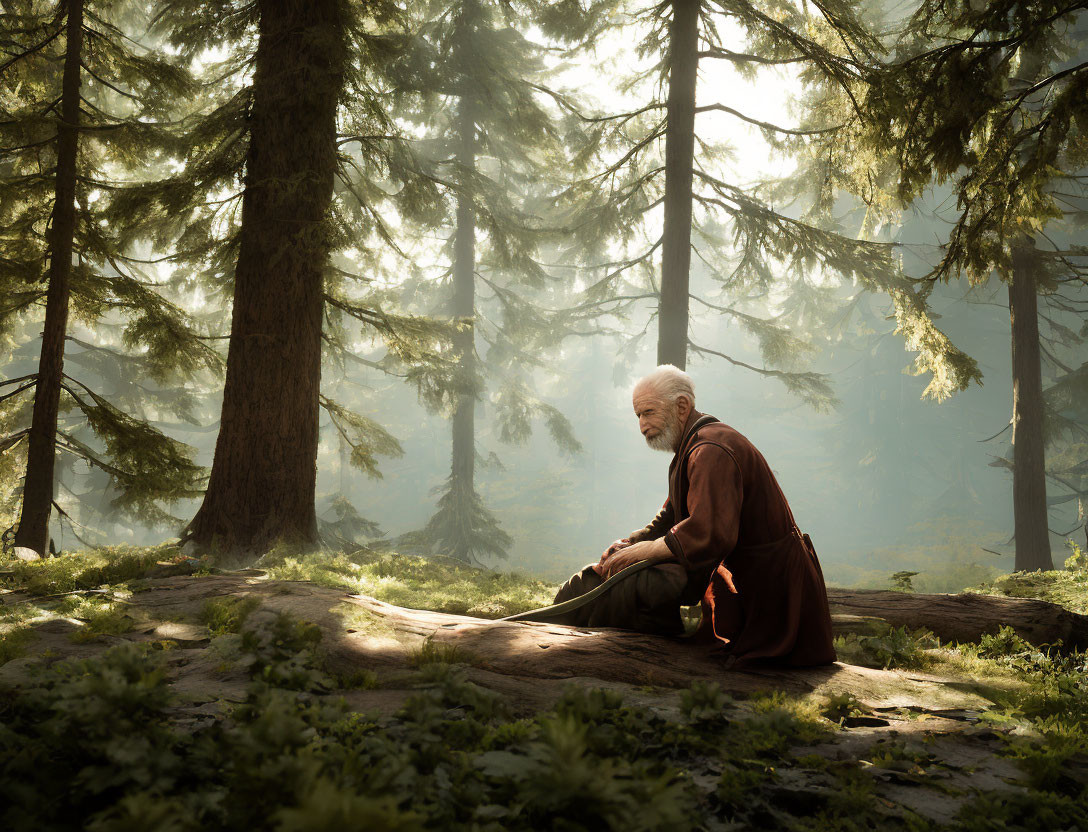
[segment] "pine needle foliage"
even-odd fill
[[[388,217],[407,222],[423,222],[435,213],[439,188],[421,171],[409,145],[392,120],[393,100],[387,91],[386,66],[404,50],[405,12],[399,4],[344,2],[341,11],[347,60],[338,108],[338,168],[328,229],[330,256],[325,272],[325,340],[330,360],[343,361],[342,352],[351,348],[349,324],[358,326],[364,338],[379,341],[389,349],[378,368],[405,374],[428,405],[446,404],[458,385],[452,367],[432,346],[451,338],[450,326],[416,315],[398,314],[390,291],[376,288],[374,276],[387,274],[391,266],[382,259],[393,240]],[[233,284],[252,97],[252,66],[259,24],[259,4],[224,0],[168,0],[156,16],[156,33],[182,55],[194,59],[212,50],[224,55],[220,61],[203,65],[198,111],[188,120],[180,173],[151,183],[133,198],[149,216],[155,248],[169,252],[169,260],[213,298],[229,298]]]
[[[999,3],[923,2],[896,27],[890,59],[868,72],[852,146],[866,149],[860,169],[894,195],[899,207],[912,204],[934,186],[950,189],[956,200],[936,264],[917,280],[923,299],[936,283],[960,277],[977,287],[996,275],[1007,285],[1012,323],[1014,441],[1018,462],[998,460],[1013,471],[1018,569],[1050,569],[1044,449],[1064,433],[1083,443],[1083,400],[1075,404],[1067,395],[1078,389],[1076,363],[1067,357],[1080,344],[1088,250],[1078,240],[1088,204],[1084,178],[1088,167],[1088,53],[1078,29],[1084,25],[1088,8],[1083,4],[1008,1]],[[1050,477],[1080,499],[1079,521],[1083,521],[1084,487],[1048,472]],[[1039,367],[1057,383],[1053,394],[1045,396]],[[873,155],[887,159],[883,165],[873,165]]]
[[[1073,211],[1083,211],[1083,171],[1088,155],[1088,66],[1083,41],[1075,29],[1084,23],[1085,5],[1009,0],[996,3],[922,3],[895,40],[894,59],[868,77],[869,91],[864,103],[869,131],[862,137],[896,161],[896,194],[903,203],[913,200],[932,182],[953,184],[957,200],[957,216],[940,260],[929,277],[933,281],[961,274],[973,281],[985,281],[994,270],[1007,277],[1012,271],[1012,250],[1023,235],[1035,235]]]
[[[566,418],[530,390],[530,374],[547,369],[547,358],[584,316],[562,301],[563,289],[542,260],[541,251],[557,237],[547,211],[568,163],[554,104],[540,85],[545,73],[545,46],[528,38],[527,30],[538,18],[553,36],[568,39],[583,33],[593,15],[531,2],[511,4],[478,0],[454,3],[443,0],[420,5],[412,47],[391,73],[403,97],[402,117],[424,134],[416,144],[417,154],[443,189],[446,210],[436,218],[438,232],[446,238],[439,255],[444,264],[433,281],[450,300],[437,308],[460,323],[449,353],[461,370],[464,387],[452,411],[453,446],[451,472],[435,512],[420,537],[438,550],[472,563],[478,553],[501,558],[512,541],[479,497],[475,482],[476,435],[475,418],[476,397],[488,386],[502,442],[525,442],[535,421],[543,421],[563,452],[576,452],[580,447]]]
[[[66,373],[59,379],[62,412],[75,408],[84,420],[68,420],[52,442],[105,475],[115,497],[110,507],[149,524],[173,521],[163,506],[198,494],[205,472],[193,462],[193,449],[167,436],[148,418],[130,417],[126,403],[106,400],[103,379],[111,375],[143,376],[154,390],[219,369],[219,357],[201,340],[196,322],[173,300],[132,249],[130,241],[141,233],[145,217],[129,205],[126,196],[176,150],[178,107],[196,88],[183,62],[133,37],[148,27],[148,14],[142,4],[88,0],[78,5],[81,38],[69,45],[69,18],[76,4],[13,0],[0,12],[0,33],[7,57],[0,68],[0,143],[5,157],[0,172],[0,284],[4,298],[0,316],[6,358],[33,360],[34,343],[51,278],[45,264],[60,258],[71,258],[69,282],[71,318],[90,332],[78,343],[93,366],[76,360],[82,380]],[[73,193],[74,225],[70,251],[56,234],[59,145],[63,131],[61,77],[57,66],[78,59],[80,82]],[[43,382],[33,371],[4,383],[3,445],[6,456],[21,452],[19,440],[30,433],[30,398]],[[189,402],[165,396],[155,403],[160,414],[184,413]],[[60,338],[76,339],[71,326],[61,330]],[[5,462],[10,476],[20,464]],[[68,55],[79,43],[79,55]]]
[[[681,362],[686,354],[714,357],[778,381],[817,410],[832,407],[836,401],[827,376],[803,368],[815,338],[825,336],[842,310],[833,282],[888,293],[894,301],[898,326],[919,356],[919,368],[939,373],[929,392],[940,397],[977,377],[973,360],[957,351],[937,328],[912,283],[904,277],[892,245],[850,235],[830,219],[828,212],[793,209],[794,203],[820,205],[820,188],[806,171],[805,154],[834,143],[843,115],[829,104],[797,125],[769,123],[709,97],[709,90],[699,86],[691,147],[691,197],[690,257],[681,250],[673,256],[691,264],[691,273],[706,276],[714,293],[705,297],[691,289],[694,307],[740,328],[758,342],[762,364],[752,364],[687,335],[675,357]],[[687,54],[689,47],[675,42],[671,27],[684,2],[670,2],[642,8],[630,18],[641,34],[639,55],[650,60],[644,70],[622,78],[625,89],[647,89],[647,103],[625,112],[582,113],[556,95],[571,115],[589,124],[587,140],[573,150],[588,174],[563,194],[573,241],[566,256],[594,268],[586,298],[604,311],[619,312],[643,301],[660,301],[667,286],[658,284],[657,261],[668,235],[651,231],[662,205],[671,200],[664,183],[673,164],[664,154],[673,116],[665,93],[675,69],[675,55]],[[808,4],[703,0],[695,3],[697,60],[726,61],[741,78],[755,79],[779,66],[796,68],[808,98],[823,98],[840,107],[854,108],[863,90],[866,71],[883,48],[855,2]],[[711,113],[757,128],[770,145],[801,160],[796,182],[748,185],[727,173],[730,147],[709,141],[699,124]],[[677,312],[668,312],[670,330],[681,333],[688,329],[687,290],[678,289]],[[612,249],[602,255],[600,241],[613,241]],[[685,286],[689,266],[678,266]]]

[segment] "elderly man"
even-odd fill
[[[702,601],[703,619],[697,635],[724,643],[731,662],[767,660],[793,665],[822,665],[835,661],[826,591],[819,562],[808,536],[801,533],[774,475],[760,452],[738,431],[696,410],[692,378],[672,365],[662,365],[635,385],[632,399],[641,432],[652,449],[674,453],[669,472],[668,500],[651,524],[610,545],[599,560],[572,577],[557,593],[556,603],[581,596],[624,568],[644,560],[652,563],[581,607],[552,620],[577,626],[612,626],[675,636],[684,632],[678,607]]]

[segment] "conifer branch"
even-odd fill
[[[758,367],[736,359],[722,352],[698,345],[689,339],[687,344],[695,353],[713,355],[721,358],[733,365],[750,370],[764,376],[778,379],[792,392],[801,396],[818,411],[832,408],[839,403],[831,388],[826,374],[811,372],[791,372]]]
[[[697,52],[700,58],[722,59],[737,63],[758,63],[762,65],[781,65],[802,62],[806,60],[806,56],[800,56],[778,59],[765,57],[752,54],[736,52],[719,46],[714,46]]]
[[[117,93],[133,101],[140,102],[140,97],[119,88],[101,77],[88,66],[81,61],[80,65],[83,70],[94,79],[103,85]]]
[[[29,434],[31,428],[27,427],[7,436],[0,440],[0,453],[4,453],[16,445]]]
[[[64,31],[64,27],[62,26],[47,38],[29,49],[13,57],[0,66],[0,73],[2,73],[17,62],[26,58],[38,52],[58,37]]]
[[[0,402],[16,397],[23,392],[36,386],[36,380],[29,382],[18,388],[4,395],[0,396]]]
[[[629,112],[599,116],[590,116],[585,114],[563,94],[537,83],[529,82],[527,86],[544,93],[552,98],[563,108],[585,123],[603,123],[620,120],[624,123],[644,113],[665,108],[664,103],[653,103]]]
[[[16,384],[29,379],[37,379],[37,373],[31,373],[16,378],[0,381],[0,387]]]
[[[580,183],[589,183],[606,177],[621,169],[626,163],[648,145],[665,134],[666,120],[662,119],[651,131],[648,135],[631,147],[618,161]]]
[[[732,115],[748,123],[769,131],[798,136],[821,135],[836,132],[842,129],[843,125],[828,128],[808,130],[786,128],[750,117],[740,111],[722,104],[717,103],[694,108],[696,113],[719,111]]]
[[[65,441],[58,441],[57,446],[83,459],[91,465],[119,478],[125,477],[127,473],[96,456],[88,446],[64,431],[58,428],[57,435]],[[67,386],[63,386],[66,391],[75,398],[77,398]]]

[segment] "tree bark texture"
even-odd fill
[[[1037,287],[1033,272],[1033,246],[1024,240],[1013,252],[1013,278],[1009,288],[1013,391],[1013,495],[1015,539],[1015,569],[1019,571],[1048,570],[1053,569],[1048,526],[1043,428],[1044,415],[1037,303]]]
[[[966,593],[955,595],[906,593],[887,591],[828,588],[828,597],[836,633],[864,630],[866,621],[881,619],[896,627],[926,628],[944,641],[976,642],[984,634],[996,634],[1002,626],[1010,626],[1024,639],[1036,645],[1062,643],[1065,650],[1088,648],[1088,616],[1075,613],[1053,603],[1034,599],[1010,598]]]
[[[475,244],[476,220],[469,180],[475,168],[477,147],[476,127],[471,95],[463,95],[459,103],[458,124],[459,141],[458,162],[462,172],[462,190],[457,199],[453,268],[453,313],[466,327],[456,335],[454,346],[464,376],[471,379],[476,373],[476,362],[473,318],[475,314]],[[476,400],[472,394],[462,394],[458,400],[452,421],[452,455],[450,485],[452,508],[457,529],[451,540],[451,556],[468,562],[472,560],[471,537],[473,514],[475,447],[474,417]]]
[[[259,0],[259,38],[256,52],[248,153],[221,424],[207,494],[186,535],[194,544],[242,559],[258,555],[280,541],[295,545],[318,544],[315,503],[324,274],[330,251],[330,209],[336,166],[336,111],[346,62],[345,21],[340,0]]]
[[[46,307],[31,426],[28,439],[28,458],[20,518],[14,546],[30,548],[40,555],[47,554],[49,546],[49,520],[53,501],[57,427],[69,302],[71,268],[76,220],[77,157],[80,114],[81,58],[83,39],[83,0],[69,0],[60,113],[56,143],[57,161],[54,203],[52,215]]]
[[[692,190],[693,179],[695,103],[697,77],[700,0],[672,0],[673,15],[669,30],[669,88],[666,113],[664,222],[662,244],[662,262],[659,310],[658,364],[670,363],[682,369],[686,367],[689,308],[689,274],[691,254]]]

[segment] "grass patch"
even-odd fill
[[[557,586],[513,573],[494,572],[443,558],[429,559],[417,556],[370,553],[344,554],[315,553],[307,555],[263,559],[261,564],[273,579],[311,581],[320,585],[345,589],[399,606],[495,619],[549,605],[553,599]]]
[[[468,652],[454,645],[437,643],[430,638],[426,638],[418,648],[410,652],[407,657],[408,666],[418,669],[428,665],[439,664],[451,665],[460,664],[466,664],[473,665],[478,663],[478,659]]]
[[[157,567],[159,561],[180,557],[176,544],[164,544],[154,547],[113,546],[62,554],[32,562],[15,562],[11,575],[4,578],[7,585],[36,596],[50,595],[119,584],[143,577]]]
[[[233,633],[240,633],[247,619],[255,610],[261,606],[261,600],[253,596],[227,596],[207,600],[201,608],[199,620],[208,627],[212,637]]]
[[[372,670],[360,668],[348,672],[330,673],[330,678],[334,681],[337,688],[343,690],[372,690],[381,687],[378,675]]]
[[[103,640],[103,636],[119,636],[131,631],[136,625],[136,619],[130,614],[126,605],[93,597],[80,599],[68,615],[82,621],[85,625],[71,635],[71,641],[79,643]]]
[[[29,626],[19,624],[0,633],[0,667],[12,660],[24,656],[29,643],[33,641],[35,635]]]

